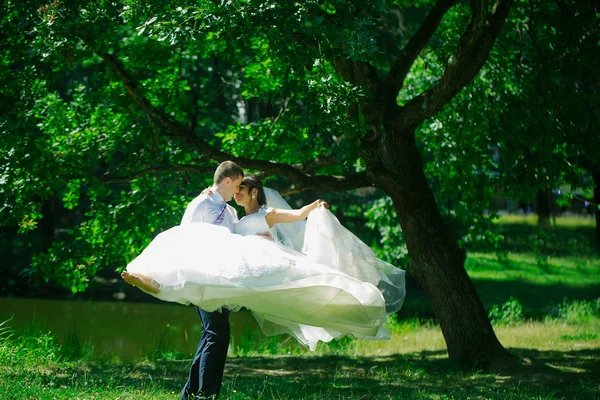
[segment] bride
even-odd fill
[[[247,215],[235,224],[235,234],[226,228],[204,223],[195,223],[177,226],[159,234],[143,252],[127,266],[127,270],[122,275],[126,281],[162,300],[195,305],[207,311],[213,311],[224,307],[234,312],[244,307],[251,310],[266,335],[288,333],[313,350],[319,341],[327,342],[344,336],[381,339],[388,338],[382,327],[388,315],[400,310],[404,297],[404,271],[376,258],[370,248],[344,227],[330,211],[326,202],[319,200],[294,211],[276,191],[264,187],[258,178],[251,176],[243,179],[235,199],[237,204],[244,207]],[[273,240],[264,236],[268,232]]]

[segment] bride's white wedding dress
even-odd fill
[[[187,304],[192,303],[207,311],[213,311],[225,307],[233,311],[245,307],[252,311],[266,335],[288,333],[313,350],[318,342],[346,336],[384,339],[386,335],[382,327],[387,315],[400,309],[404,296],[404,272],[378,259],[368,247],[340,224],[331,211],[320,208],[312,212],[307,219],[303,253],[256,234],[271,231],[275,240],[278,236],[277,226],[269,230],[265,217],[269,210],[264,209],[243,218],[235,224],[235,234],[223,227],[204,223],[193,223],[177,226],[159,234],[143,252],[127,266],[127,271],[147,275],[160,285],[160,293],[152,295],[162,300]]]

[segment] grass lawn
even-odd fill
[[[346,343],[346,347],[323,347],[313,354],[300,356],[260,356],[230,357],[227,366],[222,399],[563,399],[600,399],[600,320],[596,318],[583,324],[567,324],[560,321],[546,322],[528,322],[512,326],[498,327],[496,331],[502,343],[523,361],[514,371],[498,373],[474,370],[462,371],[451,364],[446,356],[443,339],[438,327],[434,325],[401,324],[397,326],[392,340],[384,342],[355,341]],[[37,344],[30,343],[28,349],[9,346],[10,339],[3,344],[0,360],[0,399],[175,399],[185,379],[190,360],[166,360],[123,363],[106,355],[73,361],[61,360],[59,350],[39,338]]]
[[[497,222],[500,232],[505,238],[500,248],[500,252],[481,249],[468,252],[465,266],[486,308],[506,302],[510,297],[515,297],[523,306],[526,317],[539,318],[551,313],[564,298],[593,300],[600,298],[600,252],[593,248],[595,223],[593,219],[573,218],[557,218],[555,227],[545,230],[537,228],[537,217],[508,215],[500,218]],[[414,287],[408,294],[405,305],[401,313],[408,316],[424,316],[433,317],[433,311],[425,293]]]
[[[519,366],[510,371],[460,370],[448,360],[443,337],[439,328],[430,318],[433,314],[425,294],[414,289],[410,291],[399,321],[391,324],[392,340],[380,342],[342,340],[319,346],[314,354],[289,341],[250,335],[235,347],[227,365],[221,399],[580,399],[600,399],[600,256],[591,248],[593,225],[557,220],[557,228],[540,233],[533,219],[509,217],[498,221],[506,238],[500,258],[495,252],[477,250],[469,253],[466,267],[486,307],[503,304],[513,297],[508,316],[516,319],[499,322],[494,328],[499,339],[519,360]],[[24,336],[12,331],[6,321],[0,328],[0,399],[176,399],[187,375],[191,357],[164,352],[140,361],[124,361],[115,354],[95,354],[92,349],[80,348],[77,339],[70,345],[57,346],[52,335],[39,332]]]

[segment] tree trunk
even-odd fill
[[[594,207],[596,220],[595,235],[596,250],[600,252],[600,170],[593,173],[594,185],[595,183],[594,192],[594,198],[593,202],[596,204],[591,205]]]
[[[544,188],[538,190],[536,197],[536,209],[538,216],[538,226],[544,228],[550,227],[551,207],[551,190],[548,188]]]
[[[422,158],[415,145],[414,130],[409,133],[397,130],[404,128],[385,126],[386,134],[392,138],[379,140],[371,154],[367,167],[371,166],[375,185],[385,190],[392,198],[406,241],[411,262],[410,273],[425,291],[430,299],[444,336],[447,345],[449,357],[464,365],[483,364],[492,367],[503,368],[514,364],[510,354],[502,346],[495,335],[483,305],[464,267],[465,253],[460,249],[444,224],[433,194],[425,177]]]
[[[44,252],[48,251],[50,248],[54,239],[55,223],[54,207],[53,206],[54,199],[52,197],[47,199],[43,200],[41,209],[42,217],[39,223],[39,230],[41,237],[40,244],[41,242],[41,251]]]

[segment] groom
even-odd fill
[[[208,312],[196,307],[202,323],[202,333],[198,348],[190,368],[189,376],[181,395],[182,400],[193,399],[207,399],[218,398],[221,387],[230,338],[229,310],[224,308],[220,311]],[[224,226],[233,231],[234,223],[238,220],[236,210],[227,204],[238,191],[241,182],[244,176],[243,170],[235,163],[231,161],[225,161],[218,166],[214,175],[214,183],[210,191],[200,195],[189,203],[182,219],[181,225],[191,223],[202,222]]]

